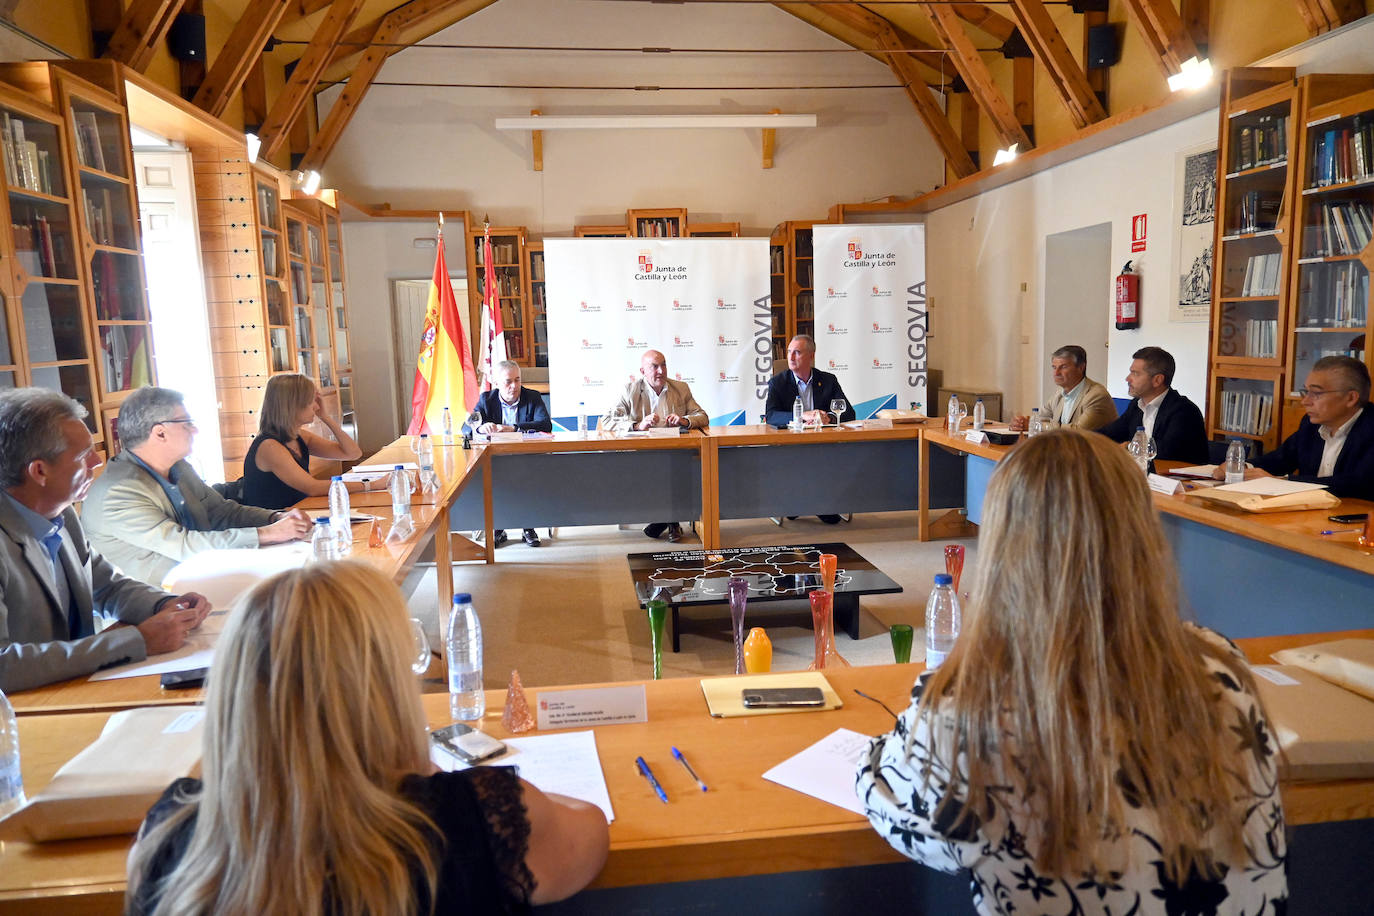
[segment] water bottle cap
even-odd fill
[[[331,479],[334,481],[341,481],[343,480],[342,475],[333,475]]]
[[[319,525],[326,525],[330,524],[330,519],[322,516],[314,519],[314,524]]]
[[[471,604],[471,593],[456,593],[453,598],[453,602],[455,605],[460,604]]]
[[[421,439],[424,439],[429,438],[429,434],[427,433],[422,433],[420,436]]]
[[[951,575],[947,573],[937,573],[934,577],[934,583],[937,587],[942,586],[951,586],[953,582],[953,579]]]
[[[404,470],[404,465],[400,464],[398,464],[394,466],[394,470]]]
[[[1138,426],[1136,431],[1139,432],[1143,432],[1146,428],[1142,425],[1141,425],[1139,426]]]

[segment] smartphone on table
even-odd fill
[[[1328,520],[1340,524],[1351,524],[1363,522],[1368,519],[1368,513],[1355,513],[1353,514],[1340,514],[1328,516]]]
[[[743,706],[750,709],[765,708],[813,708],[823,706],[825,701],[823,691],[818,687],[793,687],[791,688],[746,688],[742,690]]]
[[[496,738],[462,723],[458,723],[431,731],[431,741],[468,764],[476,764],[501,754],[507,750],[505,743]]]

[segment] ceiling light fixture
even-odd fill
[[[248,161],[251,164],[256,162],[261,148],[261,141],[258,135],[252,132],[245,132],[245,138]]]
[[[499,130],[617,129],[714,128],[808,128],[817,126],[817,114],[772,114],[762,113],[741,115],[666,115],[644,114],[584,116],[539,116],[495,119],[495,127]]]
[[[1209,60],[1192,57],[1182,63],[1180,72],[1168,77],[1168,86],[1172,92],[1202,88],[1211,82],[1213,74],[1213,69]]]
[[[296,184],[302,192],[308,196],[313,195],[319,190],[322,181],[322,177],[318,171],[314,170],[307,171],[296,171],[295,176]]]
[[[995,155],[993,165],[996,166],[1011,162],[1017,157],[1019,144],[1015,143],[1008,148],[998,150]]]

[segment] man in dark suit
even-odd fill
[[[1306,413],[1298,429],[1275,450],[1261,456],[1247,472],[1246,479],[1259,476],[1287,476],[1293,479],[1324,484],[1338,497],[1374,500],[1374,410],[1370,409],[1371,376],[1364,362],[1345,356],[1327,356],[1317,361],[1307,376],[1305,386],[1300,392]]]
[[[552,420],[539,392],[522,387],[520,367],[512,360],[501,360],[497,365],[494,376],[495,387],[479,396],[476,409],[482,420],[475,430],[463,425],[466,432],[487,435],[497,432],[552,432]],[[533,548],[541,545],[534,528],[524,528],[523,535],[524,542]],[[504,529],[497,529],[493,535],[495,546],[501,546],[509,540]]]
[[[1133,361],[1126,379],[1129,394],[1135,399],[1120,417],[1096,430],[1117,442],[1128,443],[1142,426],[1156,443],[1157,459],[1182,461],[1198,464],[1208,463],[1209,457],[1207,434],[1201,411],[1189,399],[1170,388],[1175,371],[1175,359],[1166,351],[1157,347],[1144,347],[1133,353]]]
[[[813,336],[800,333],[789,342],[787,353],[789,369],[772,377],[769,383],[765,408],[767,421],[770,426],[785,427],[793,420],[794,404],[799,396],[802,401],[802,419],[808,423],[846,422],[855,419],[856,414],[853,406],[846,397],[835,375],[814,368],[816,346]],[[837,417],[828,410],[834,399],[844,399],[846,407]],[[837,524],[841,516],[828,514],[818,517],[827,524]]]
[[[89,674],[96,670],[172,651],[184,644],[187,632],[201,623],[211,604],[199,594],[172,595],[125,576],[89,544],[72,504],[83,498],[101,461],[85,423],[86,408],[62,393],[40,388],[24,388],[0,392],[0,690],[16,691]],[[97,633],[96,615],[109,622]]]

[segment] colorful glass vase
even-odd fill
[[[659,598],[648,601],[647,610],[650,626],[653,669],[653,679],[662,679],[662,641],[664,626],[667,614],[667,603]]]
[[[959,584],[965,556],[965,549],[963,545],[952,544],[944,546],[944,552],[946,572],[951,576],[954,593],[959,594]]]
[[[747,673],[754,674],[771,672],[772,645],[764,629],[760,627],[754,627],[750,631],[743,648],[745,669]]]
[[[735,674],[745,673],[744,645],[744,628],[745,612],[748,594],[748,581],[740,577],[731,577],[728,582],[728,589],[735,655]]]
[[[839,654],[835,646],[833,631],[833,597],[830,592],[822,590],[814,590],[809,593],[812,611],[815,640],[815,658],[808,670],[821,670],[828,667],[850,667],[849,663]]]
[[[833,554],[820,554],[818,559],[821,573],[822,585],[825,591],[833,595],[837,568],[837,556]]]

